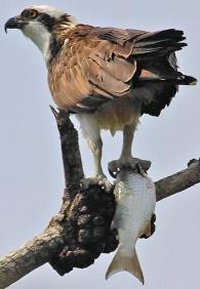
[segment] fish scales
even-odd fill
[[[155,210],[156,198],[156,192],[154,182],[143,172],[140,170],[137,174],[131,170],[126,169],[119,172],[114,192],[117,205],[112,227],[118,229],[119,245],[117,251],[106,273],[106,279],[117,272],[126,271],[132,274],[144,284],[144,279],[141,267],[137,255],[135,247],[137,241],[140,236],[146,234],[144,235],[151,236],[151,220]]]

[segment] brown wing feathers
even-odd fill
[[[182,42],[185,38],[182,31],[172,29],[151,33],[142,31],[132,30],[121,30],[121,33],[117,32],[119,31],[114,29],[112,30],[101,34],[99,37],[120,45],[119,50],[122,46],[126,50],[128,45],[130,50],[126,58],[131,55],[137,56],[146,54],[147,58],[151,55],[155,57],[155,53],[157,57],[158,56],[165,54],[168,52],[172,52],[178,50],[187,45],[187,44]]]
[[[49,67],[49,84],[56,103],[63,108],[78,111],[92,111],[97,108],[103,103],[116,97],[122,97],[132,93],[134,97],[134,87],[143,87],[143,80],[172,79],[178,79],[182,74],[176,71],[176,67],[170,64],[168,58],[171,53],[185,46],[183,32],[173,29],[152,33],[136,30],[125,30],[109,28],[97,28],[90,26],[82,25],[78,25],[65,35],[68,40],[63,48],[61,53],[53,60]],[[148,93],[140,98],[141,104],[143,98],[142,112],[158,115],[163,107],[168,104],[176,92],[176,87],[175,83],[168,85],[159,84],[156,89],[156,82],[148,85],[144,80],[144,86],[149,88]],[[165,98],[163,95],[166,89]]]

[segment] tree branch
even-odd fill
[[[31,241],[26,243],[23,247],[5,256],[4,258],[0,259],[0,288],[3,289],[12,284],[30,272],[44,264],[49,261],[49,256],[62,245],[63,240],[61,237],[60,232],[53,228],[50,230],[48,230],[35,238]]]
[[[156,182],[156,189],[157,201],[159,201],[163,199],[173,195],[189,188],[200,182],[200,159],[198,160],[192,159],[194,160],[189,161],[188,163],[188,167],[185,169],[174,174],[164,178]]]
[[[59,212],[50,222],[44,232],[25,244],[24,246],[12,253],[0,259],[0,289],[4,289],[35,269],[47,262],[61,275],[70,271],[75,267],[83,268],[92,264],[97,257],[103,252],[110,252],[116,249],[117,245],[116,236],[116,232],[109,230],[115,209],[115,203],[112,185],[108,194],[102,186],[97,184],[91,185],[86,190],[81,189],[81,181],[83,177],[83,171],[78,143],[78,135],[71,122],[68,115],[62,109],[58,112],[52,108],[52,110],[56,118],[61,141],[61,145],[63,160],[66,187],[64,193],[62,205]],[[200,182],[200,160],[191,160],[187,168],[170,176],[164,178],[156,182],[157,201],[184,190]]]
[[[74,199],[78,191],[79,191],[80,183],[84,176],[81,158],[79,146],[78,141],[78,134],[69,118],[69,114],[62,110],[56,111],[51,105],[50,107],[55,117],[60,137],[61,147],[63,162],[64,170],[65,184],[65,188],[69,193],[71,201]]]

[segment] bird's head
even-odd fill
[[[8,29],[18,29],[22,31],[24,35],[31,39],[40,49],[44,55],[46,61],[48,61],[49,55],[49,48],[52,37],[55,33],[55,31],[59,31],[61,34],[63,30],[74,27],[76,25],[76,21],[73,17],[59,9],[49,6],[42,5],[44,6],[31,6],[25,9],[18,15],[9,19],[6,23],[4,28],[5,28],[6,33]]]

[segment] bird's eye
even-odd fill
[[[25,9],[21,14],[22,17],[29,19],[33,19],[37,17],[39,13],[38,12],[37,10],[33,9]]]

